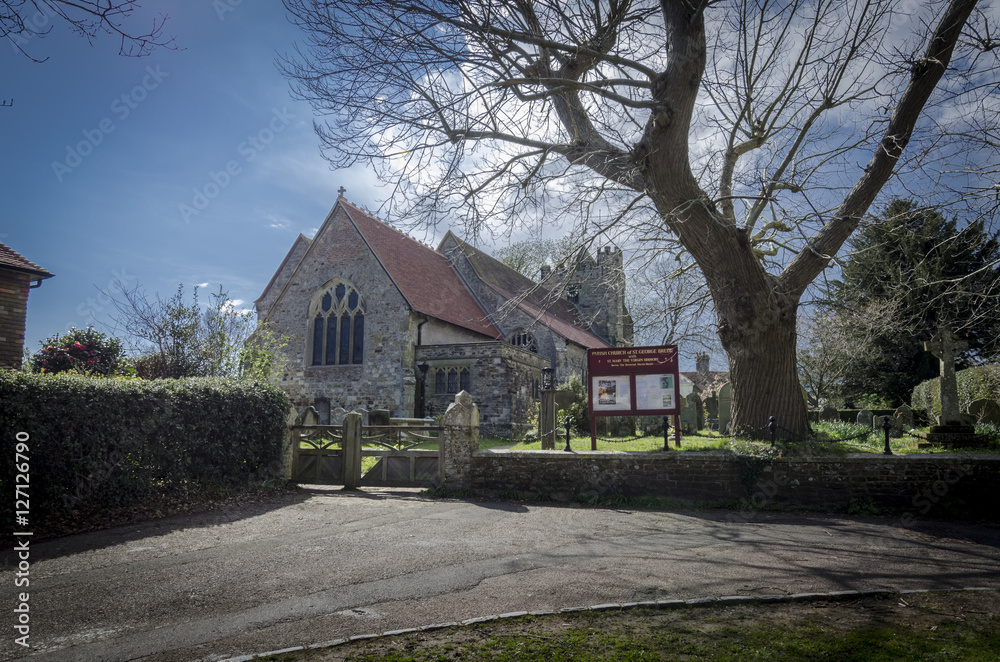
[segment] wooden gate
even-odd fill
[[[327,426],[312,424],[316,419],[307,413],[305,424],[291,426],[292,464],[290,480],[301,483],[342,485],[350,489],[362,486],[430,486],[441,480],[441,456],[436,435],[442,428],[425,426],[361,426],[361,414],[351,413],[346,416],[343,426]],[[377,458],[374,465],[362,474],[362,465],[371,463],[362,458]]]
[[[439,433],[442,428],[426,426],[419,427],[407,426],[367,426],[363,428],[361,458],[378,458],[377,462],[360,477],[360,485],[377,486],[430,486],[440,481],[440,469],[441,455],[439,451],[438,438],[434,433]]]

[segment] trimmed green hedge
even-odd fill
[[[992,364],[983,366],[977,366],[956,372],[958,389],[960,411],[967,411],[970,404],[977,399],[990,399],[1000,401],[1000,364]],[[914,390],[911,397],[911,407],[940,415],[940,377],[920,383]]]
[[[13,509],[15,449],[18,433],[26,434],[30,471],[30,509],[34,517],[69,511],[81,505],[126,506],[144,498],[156,489],[205,484],[239,484],[277,472],[289,404],[280,389],[263,382],[199,378],[172,380],[98,379],[69,374],[45,375],[0,371],[0,426],[5,448],[0,464],[0,493],[5,494],[3,510]]]

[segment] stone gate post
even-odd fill
[[[439,476],[440,483],[459,488],[469,488],[472,454],[479,449],[479,412],[469,393],[463,390],[455,396],[455,401],[449,405],[443,420],[443,428],[439,442],[441,457]]]
[[[286,418],[286,429],[282,445],[280,475],[287,480],[293,480],[293,468],[295,464],[300,442],[300,435],[299,431],[293,428],[299,424],[299,417],[295,407],[291,406]]]
[[[361,448],[362,416],[360,412],[354,411],[345,416],[343,427],[343,443],[342,448],[343,456],[343,480],[345,489],[357,489],[359,485],[361,476]]]

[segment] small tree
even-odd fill
[[[879,356],[881,341],[893,335],[898,325],[897,308],[891,301],[854,308],[841,308],[826,306],[814,309],[809,315],[799,319],[799,348],[797,358],[800,381],[806,392],[809,405],[815,409],[826,403],[850,400],[858,401],[864,393],[849,387],[846,383],[847,377],[856,369],[871,371]]]
[[[172,378],[198,376],[253,378],[266,378],[276,369],[275,351],[287,341],[267,329],[259,327],[253,311],[239,308],[240,301],[231,299],[222,288],[211,296],[211,302],[203,311],[196,286],[190,303],[185,302],[184,289],[180,284],[174,295],[165,300],[156,295],[152,299],[138,284],[129,288],[116,282],[117,295],[108,294],[117,312],[114,322],[126,332],[132,350],[140,355],[136,360],[136,371],[143,378]]]
[[[89,327],[85,330],[79,330],[74,327],[64,336],[57,334],[41,342],[42,348],[31,359],[32,370],[44,373],[55,373],[74,371],[92,375],[107,376],[119,374],[125,370],[126,362],[121,341]]]
[[[980,220],[961,225],[957,219],[947,219],[941,211],[909,199],[894,199],[877,215],[867,218],[850,244],[852,250],[843,265],[843,280],[833,284],[837,305],[853,310],[871,310],[872,315],[893,320],[871,342],[871,352],[844,355],[844,385],[854,393],[876,393],[891,402],[906,402],[917,383],[938,376],[939,361],[923,349],[923,341],[930,340],[943,325],[949,326],[968,343],[968,350],[961,355],[959,369],[989,360],[1000,348],[1000,244],[995,233],[989,232]]]

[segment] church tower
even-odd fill
[[[566,280],[566,295],[568,300],[576,306],[582,316],[590,325],[593,331],[614,346],[630,346],[634,345],[633,322],[625,301],[625,276],[622,251],[616,247],[607,246],[598,250],[596,260],[583,249],[578,256],[575,270]]]

